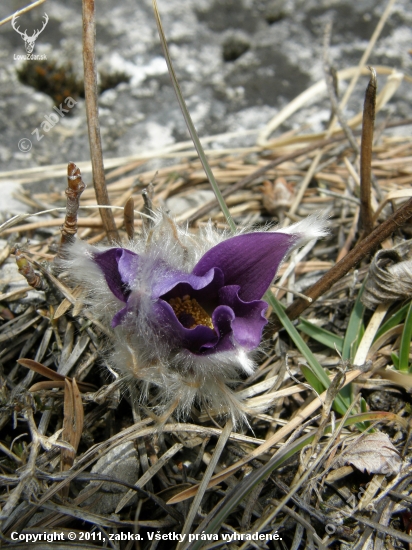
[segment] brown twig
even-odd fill
[[[376,71],[369,67],[372,74],[366,90],[363,115],[360,163],[360,193],[361,207],[358,227],[362,234],[362,239],[370,234],[373,228],[373,215],[371,203],[371,170],[372,154],[373,136],[375,116],[376,94],[377,85],[376,78]]]
[[[126,233],[129,239],[133,239],[134,235],[134,200],[131,196],[127,201],[124,207],[124,224]]]
[[[38,290],[46,290],[48,286],[45,280],[39,273],[34,270],[32,265],[25,255],[22,253],[20,249],[16,247],[12,252],[14,253],[19,273],[24,276],[30,286]]]
[[[73,162],[69,162],[68,167],[68,186],[65,192],[67,198],[66,205],[66,214],[64,223],[61,229],[61,237],[59,249],[57,257],[61,257],[64,245],[73,242],[75,236],[78,228],[77,217],[80,197],[86,186],[83,181],[80,170]]]
[[[95,57],[95,4],[94,0],[83,0],[83,51],[84,73],[84,84],[89,138],[94,186],[98,205],[110,205],[105,179],[101,140],[100,129],[98,117],[97,86],[97,75]],[[118,232],[111,209],[100,209],[100,213],[107,236],[110,242],[119,241],[119,236]]]
[[[335,265],[308,290],[304,294],[309,297],[314,301],[318,298],[345,275],[358,263],[367,255],[372,253],[378,245],[409,220],[412,216],[412,199],[409,199],[405,204],[396,211],[393,215],[380,225],[371,233],[367,239],[364,239],[341,260]],[[291,320],[296,319],[310,304],[305,300],[300,298],[292,303],[286,310],[286,313]],[[275,323],[274,330],[277,331],[282,327],[279,321]]]

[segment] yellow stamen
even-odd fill
[[[192,329],[199,325],[203,325],[213,329],[213,326],[211,318],[195,299],[190,297],[189,295],[186,295],[181,298],[179,297],[175,298],[171,298],[169,302],[175,313],[178,319],[180,315],[185,314],[190,315],[193,319],[193,324],[187,328]]]

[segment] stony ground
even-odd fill
[[[383,0],[345,1],[260,0],[170,0],[159,4],[177,73],[198,131],[202,136],[257,128],[267,122],[281,107],[322,77],[322,45],[324,24],[330,16],[334,16],[331,57],[336,69],[346,68],[358,62],[387,2]],[[131,80],[100,94],[103,145],[106,158],[130,155],[187,138],[187,132],[170,84],[160,47],[150,0],[123,0],[117,3],[101,0],[97,5],[97,63],[103,76],[123,71]],[[0,154],[3,170],[89,159],[84,103],[81,98],[66,117],[39,140],[32,133],[52,111],[53,100],[47,95],[19,82],[16,72],[23,62],[14,58],[25,53],[22,37],[7,23],[0,28],[0,78],[1,86],[0,109]],[[20,30],[28,29],[28,33],[41,26],[43,13],[49,14],[48,24],[36,41],[34,53],[46,55],[48,62],[71,63],[80,79],[82,70],[81,19],[81,1],[64,2],[57,0],[44,4],[19,18]],[[406,0],[396,2],[392,14],[370,59],[371,64],[389,65],[406,72],[410,71],[411,61],[409,50],[412,39],[411,14]],[[316,129],[329,119],[329,105],[326,99],[322,108],[317,107],[292,121],[294,126],[305,123]],[[407,116],[412,93],[410,86],[403,84],[390,107],[399,116]],[[6,17],[26,4],[26,0],[6,1],[0,4],[0,18]],[[21,138],[30,138],[33,145],[30,153],[20,152],[17,145]],[[360,105],[349,106],[357,111]],[[240,141],[231,140],[232,147]]]

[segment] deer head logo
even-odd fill
[[[32,53],[35,45],[35,42],[37,38],[47,25],[49,19],[47,15],[48,14],[44,14],[44,22],[42,27],[40,30],[34,31],[32,36],[27,36],[27,29],[23,32],[19,31],[19,27],[16,28],[16,22],[19,16],[14,15],[11,23],[13,28],[17,33],[21,35],[25,43],[25,49],[28,54]]]

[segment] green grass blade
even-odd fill
[[[363,397],[360,400],[361,413],[368,413],[369,411],[368,406],[366,401]],[[361,431],[363,431],[370,427],[370,422],[366,421],[361,424]]]
[[[401,372],[409,372],[409,356],[411,343],[412,333],[412,302],[411,302],[408,310],[401,339],[399,353],[399,367],[398,367]]]
[[[198,154],[204,170],[215,194],[216,198],[229,226],[233,232],[236,230],[236,226],[231,216],[217,183],[207,159],[188,110],[177,79],[169,52],[158,9],[156,0],[152,0],[155,17],[161,42],[169,73],[178,101],[191,137]]]
[[[324,389],[325,389],[323,385],[318,379],[311,369],[311,368],[304,364],[300,364],[299,366],[305,378],[312,388],[319,394],[323,393]]]
[[[299,333],[286,314],[280,303],[269,290],[265,295],[264,298],[271,306],[276,314],[279,318],[282,324],[295,344],[306,360],[311,369],[311,372],[322,385],[322,391],[328,388],[330,384],[330,381],[328,376],[307,345],[303,340]],[[336,411],[343,415],[344,415],[347,409],[347,405],[343,398],[339,394],[334,401],[334,407]],[[307,381],[310,385],[310,380]]]
[[[363,293],[365,282],[364,282],[359,292],[350,316],[343,343],[342,354],[342,358],[344,361],[348,361],[352,363],[355,357],[357,349],[363,333],[363,316],[366,308],[361,301],[361,297]],[[352,385],[348,385],[343,388],[341,393],[347,403],[351,403],[353,398],[352,391]]]
[[[395,369],[399,370],[399,356],[394,352],[391,353],[391,358],[393,365],[395,368]]]
[[[386,332],[390,329],[402,323],[406,316],[409,308],[409,303],[404,305],[389,318],[379,329],[375,336],[374,341],[375,341]]]
[[[342,351],[342,360],[353,361],[354,357],[355,357],[362,330],[363,318],[365,307],[361,302],[361,298],[364,288],[364,284],[363,284],[358,295],[351,313],[347,329],[345,334]]]
[[[313,339],[322,344],[334,350],[337,349],[341,354],[343,347],[343,337],[337,335],[325,329],[316,326],[311,323],[304,318],[300,318],[300,322],[296,328]]]

